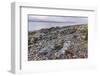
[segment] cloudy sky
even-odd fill
[[[62,26],[67,26],[72,25],[70,26],[77,24],[88,24],[88,18],[86,17],[79,17],[65,16],[39,16],[29,15],[28,20],[28,28],[29,26],[28,31],[40,30],[39,29],[43,28],[47,28],[59,26],[61,27]]]

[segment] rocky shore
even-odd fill
[[[58,27],[54,27],[42,29],[36,31],[30,32],[28,32],[28,61],[37,60],[49,60],[64,59],[76,59],[83,58],[83,59],[88,57],[88,28],[87,24],[84,24],[80,25],[66,26]]]

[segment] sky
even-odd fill
[[[43,28],[47,28],[59,26],[59,27],[64,26],[72,26],[76,24],[88,24],[88,17],[82,17],[76,16],[78,17],[74,16],[49,16],[35,15],[29,15],[28,18],[28,31],[32,31],[39,30]]]

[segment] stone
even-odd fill
[[[42,29],[35,31],[29,32],[28,35],[28,59],[29,61],[34,60],[46,60],[61,59],[72,59],[83,58],[87,58],[88,56],[87,48],[89,47],[87,45],[88,41],[88,34],[87,25],[72,25],[74,26],[70,26],[54,27]]]

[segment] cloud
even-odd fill
[[[29,28],[29,32],[30,31],[38,30],[42,28],[47,28],[59,26],[65,26],[79,24],[88,24],[88,17],[73,17],[65,16],[67,17],[55,16],[29,16],[29,20],[28,18],[29,26],[28,24]]]
[[[29,20],[35,20],[33,19],[40,20],[44,20],[48,18],[48,16],[29,16]]]

